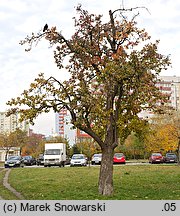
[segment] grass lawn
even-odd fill
[[[17,191],[21,192],[26,199],[33,200],[74,200],[114,199],[121,200],[176,200],[180,200],[180,168],[176,165],[147,165],[141,166],[126,165],[124,166],[114,166],[114,195],[110,197],[106,197],[98,195],[98,186],[99,166],[89,168],[85,167],[45,168],[23,168],[12,169],[10,176],[10,183]]]
[[[0,167],[4,167],[4,162],[0,162]]]
[[[0,168],[0,197],[1,195],[4,199],[8,200],[11,199],[16,200],[17,198],[17,197],[13,195],[10,191],[3,186],[3,179],[5,175],[5,174],[4,170]]]

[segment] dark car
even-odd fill
[[[116,164],[125,164],[126,162],[125,155],[122,153],[115,153],[113,159],[113,163]]]
[[[36,159],[31,156],[23,156],[25,166],[26,165],[27,165],[31,166],[36,164]]]
[[[9,156],[7,160],[5,161],[4,166],[5,168],[18,167],[24,167],[24,161],[22,157],[20,156]]]
[[[176,163],[177,161],[177,155],[174,153],[166,153],[166,156],[164,158],[164,162],[167,163]]]
[[[44,165],[44,155],[43,154],[39,155],[40,156],[36,159],[36,163],[39,167],[39,165]]]
[[[161,153],[152,153],[149,159],[149,163],[153,164],[154,163],[163,163],[164,162],[164,158]]]

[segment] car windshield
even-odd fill
[[[172,153],[168,153],[167,152],[166,157],[176,157],[176,155]]]
[[[163,156],[159,153],[155,153],[153,154],[151,155],[153,156]]]
[[[27,159],[31,159],[33,157],[29,156],[25,156],[22,158]]]
[[[102,154],[94,154],[94,157],[102,157]]]
[[[19,160],[19,156],[11,156],[7,159],[10,160]]]
[[[74,155],[73,154],[72,159],[83,159],[86,158],[82,155]]]
[[[118,157],[123,157],[124,156],[123,153],[115,153],[115,155],[113,156]]]
[[[46,150],[45,151],[45,155],[60,155],[60,149],[48,149]]]

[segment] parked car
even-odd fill
[[[65,166],[66,165],[70,165],[71,158],[66,156]]]
[[[149,159],[149,163],[153,164],[154,163],[163,163],[164,162],[164,158],[161,153],[152,153]]]
[[[36,159],[31,156],[23,156],[25,166],[26,165],[27,165],[31,166],[36,164]]]
[[[74,166],[86,166],[87,164],[87,157],[83,154],[74,154],[71,159],[70,161],[70,165],[71,167]]]
[[[22,157],[20,156],[9,156],[7,160],[5,161],[4,166],[5,168],[16,167],[24,167],[24,161]]]
[[[116,164],[125,164],[126,162],[125,155],[122,153],[115,153],[113,159],[113,163]]]
[[[167,163],[176,163],[177,161],[177,155],[174,153],[166,153],[166,156],[164,158],[164,162]]]
[[[36,163],[39,167],[39,165],[44,165],[44,155],[42,154],[40,154],[38,158],[36,159]]]
[[[92,165],[97,164],[101,164],[102,157],[102,153],[98,153],[100,154],[95,154],[92,156],[91,163]]]

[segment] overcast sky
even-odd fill
[[[0,39],[1,43],[0,48],[0,111],[4,111],[7,109],[6,102],[12,98],[18,96],[24,89],[28,89],[29,85],[40,72],[44,72],[46,77],[53,75],[62,80],[66,78],[66,72],[58,70],[54,62],[53,55],[53,50],[48,48],[48,43],[44,41],[41,43],[30,52],[26,52],[23,50],[27,47],[19,45],[19,41],[25,38],[29,34],[33,32],[38,32],[47,22],[49,26],[57,26],[57,30],[62,30],[63,34],[68,37],[73,33],[73,22],[72,18],[75,14],[75,10],[74,7],[79,3],[91,13],[101,14],[105,17],[107,16],[110,9],[113,10],[122,7],[122,3],[126,9],[139,6],[147,7],[150,13],[145,10],[139,10],[140,14],[137,21],[140,26],[145,28],[152,37],[152,39],[160,39],[160,53],[167,55],[171,54],[172,63],[172,67],[161,75],[173,75],[180,76],[180,62],[179,58],[180,54],[180,1],[176,0],[171,1],[169,0],[116,0],[107,1],[103,0],[0,0]],[[52,113],[47,115],[43,115],[35,121],[34,131],[39,133],[50,134],[55,127],[55,122],[54,114]]]

